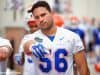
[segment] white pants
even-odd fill
[[[6,61],[0,61],[0,75],[6,75],[7,63]]]
[[[94,47],[94,51],[96,55],[96,56],[100,56],[100,45],[95,45]]]
[[[31,56],[29,56],[25,55],[25,61],[24,66],[23,75],[36,75],[35,72],[36,72],[34,68],[35,66],[34,62],[30,63],[26,60],[29,58],[32,59]]]

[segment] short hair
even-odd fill
[[[30,12],[28,13],[35,11],[33,10],[39,7],[43,7],[46,8],[50,13],[51,11],[51,9],[49,5],[46,1],[39,1],[34,4],[33,5],[31,9],[27,11]]]

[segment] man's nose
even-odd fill
[[[43,17],[40,17],[39,19],[40,23],[43,21]]]

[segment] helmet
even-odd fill
[[[57,14],[53,14],[54,22],[54,24],[60,27],[64,24],[64,21],[61,16]]]
[[[36,25],[36,21],[34,19],[32,15],[32,13],[26,12],[25,17],[25,22],[28,26],[29,27],[31,28],[32,27],[35,25]]]
[[[100,72],[100,63],[96,63],[95,65],[94,63],[94,67],[96,72]]]

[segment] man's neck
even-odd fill
[[[53,27],[49,30],[42,31],[45,35],[50,36],[54,36],[56,34],[57,28],[55,25],[54,27]]]

